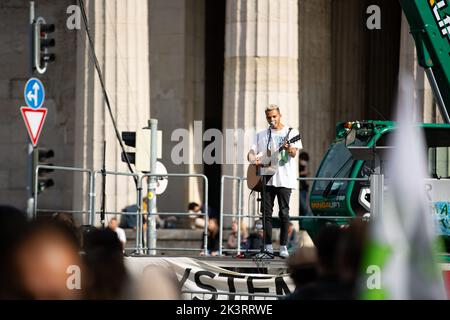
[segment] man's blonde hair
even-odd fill
[[[277,110],[279,114],[280,112],[279,106],[274,104],[270,104],[270,105],[266,107],[265,112],[265,113],[276,110],[276,112]]]

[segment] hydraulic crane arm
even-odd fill
[[[450,123],[450,17],[450,0],[399,0],[410,26],[410,30],[416,44],[419,64],[424,68],[438,104],[442,117],[446,123]]]

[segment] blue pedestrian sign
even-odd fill
[[[39,79],[35,78],[32,78],[27,81],[24,91],[24,93],[25,101],[28,106],[33,109],[39,109],[43,105],[45,98],[45,91],[44,87],[42,83]]]

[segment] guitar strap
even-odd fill
[[[271,134],[271,128],[269,128],[268,131],[268,139],[267,144],[266,151],[269,155],[270,151],[270,147],[271,137],[272,139]]]
[[[291,131],[292,131],[292,129],[294,128],[290,127],[286,137],[285,136],[284,143],[285,143],[289,140],[289,136]]]

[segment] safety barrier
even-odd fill
[[[73,211],[73,213],[83,213],[81,214],[89,213],[88,221],[89,225],[94,217],[95,207],[95,199],[94,201],[95,195],[91,191],[95,182],[94,174],[92,170],[79,168],[67,167],[58,166],[38,165],[34,173],[33,200],[33,218],[36,219],[38,211],[44,211],[37,208],[38,186],[38,179],[39,171],[47,169],[48,170],[55,170],[71,172],[87,173],[89,176],[89,182],[88,205],[88,211]],[[66,210],[58,210],[58,212],[69,212]],[[45,210],[46,212],[50,210]]]
[[[137,186],[136,193],[136,204],[138,209],[136,213],[127,213],[129,214],[136,215],[136,248],[126,248],[130,249],[141,250],[143,240],[142,237],[143,223],[141,213],[140,215],[141,207],[141,189]],[[97,175],[101,173],[105,180],[107,175],[120,176],[131,177],[139,179],[139,174],[129,173],[113,172],[109,171],[97,170],[94,173],[94,182],[90,191],[95,196],[95,183]],[[94,217],[89,224],[93,225],[95,224]],[[119,214],[117,213],[108,212],[104,212],[104,214]],[[93,213],[98,214],[96,211]],[[95,201],[94,204],[95,207]],[[102,212],[99,213],[102,214]],[[104,221],[101,222],[104,223]]]
[[[242,177],[224,175],[221,177],[220,194],[220,208],[219,212],[220,217],[219,232],[219,255],[222,255],[224,250],[223,247],[223,233],[224,229],[223,225],[224,217],[237,217],[238,228],[237,245],[237,252],[240,253],[241,241],[241,228],[242,208],[242,201],[243,191],[242,184],[246,179]],[[234,180],[238,181],[238,203],[237,214],[231,213],[224,213],[224,188],[225,180]]]
[[[37,205],[38,189],[38,177],[39,171],[45,169],[84,173],[89,175],[88,211],[77,211],[57,210],[59,212],[63,212],[84,214],[88,213],[88,225],[94,225],[96,215],[102,213],[95,210],[95,183],[98,174],[133,177],[137,180],[136,195],[137,211],[125,213],[121,212],[103,212],[106,214],[121,214],[136,215],[136,247],[126,249],[136,249],[138,253],[160,251],[192,251],[203,250],[205,255],[209,254],[207,248],[208,240],[208,180],[206,176],[202,174],[147,174],[143,175],[137,174],[96,170],[67,167],[40,165],[36,167],[34,189],[34,210],[33,215],[36,219],[37,212],[55,212],[56,210],[50,210],[38,209]],[[163,178],[175,177],[188,178],[201,178],[204,182],[204,202],[205,212],[197,215],[205,217],[204,233],[203,238],[204,244],[203,248],[196,249],[180,248],[160,248],[150,243],[150,236],[156,237],[156,229],[147,228],[147,240],[143,235],[143,216],[141,212],[142,185],[145,178],[149,179],[158,177]],[[260,218],[258,214],[243,214],[242,206],[243,200],[243,184],[246,180],[246,177],[229,176],[225,175],[221,177],[220,196],[220,206],[219,255],[223,255],[223,252],[235,252],[240,254],[242,250],[241,245],[241,219],[246,218],[253,219]],[[371,217],[376,209],[381,209],[382,194],[383,180],[383,175],[373,175],[369,178],[339,178],[335,177],[329,178],[298,178],[299,181],[371,181],[371,190],[375,182],[379,187],[372,192],[371,211]],[[238,226],[237,231],[237,249],[224,249],[223,246],[224,217],[236,217]],[[228,213],[224,213],[224,188],[225,180],[238,181],[238,200],[236,212]],[[147,205],[147,217],[149,222],[152,217],[168,215],[177,216],[189,216],[193,213],[173,212],[151,212],[150,205]],[[342,216],[300,216],[295,219],[333,219],[337,220],[344,219],[353,219],[356,217]]]
[[[221,180],[220,203],[220,219],[221,219],[219,235],[219,255],[223,255],[223,252],[232,252],[240,254],[242,250],[241,245],[241,218],[250,217],[256,218],[260,216],[252,214],[242,215],[243,188],[242,186],[246,178],[244,177],[223,175]],[[224,207],[224,188],[225,180],[229,180],[238,181],[238,205],[237,212],[229,214],[224,212],[223,205]],[[237,233],[237,249],[223,249],[223,235],[225,227],[223,224],[223,217],[237,217],[238,228]],[[370,193],[375,195],[381,192],[378,191],[382,189],[383,181],[383,174],[381,177],[374,177],[379,175],[372,175],[371,177],[363,178],[317,177],[310,177],[298,178],[298,181],[350,181],[371,182],[371,187],[377,183],[378,189]],[[367,219],[363,217],[343,216],[295,216],[295,220],[319,219],[330,220],[342,220]],[[376,204],[371,206],[371,216],[373,216],[373,208],[379,208],[382,206]],[[378,195],[378,200],[380,200],[380,195]],[[245,250],[250,252],[255,250]],[[381,186],[378,185],[381,182]]]
[[[204,182],[204,203],[205,212],[198,215],[204,216],[205,220],[204,233],[204,245],[203,249],[205,255],[208,255],[207,245],[208,241],[208,183],[208,179],[205,175],[201,174],[146,174],[141,177],[139,181],[139,185],[142,185],[142,181],[144,178],[161,177],[163,178],[168,177],[173,177],[196,178],[202,178]],[[153,216],[160,215],[190,216],[193,213],[172,213],[164,212],[154,213],[150,212],[150,205],[147,205],[147,213],[149,218]],[[167,250],[170,248],[162,248],[152,247],[148,242],[146,248],[144,248],[147,252],[153,250]],[[180,251],[191,251],[193,250],[187,249],[186,249]],[[174,250],[173,248],[169,250]]]
[[[201,174],[147,174],[141,176],[137,174],[95,170],[68,167],[40,165],[36,167],[34,190],[34,210],[33,214],[36,219],[37,212],[64,212],[76,214],[88,214],[88,225],[94,225],[95,221],[95,215],[102,213],[95,210],[95,182],[98,174],[111,175],[132,177],[137,179],[138,183],[136,190],[136,194],[137,212],[103,212],[106,214],[121,214],[136,215],[136,247],[126,249],[135,249],[139,252],[148,252],[151,250],[168,251],[172,250],[183,251],[197,251],[196,249],[178,248],[159,248],[149,244],[149,233],[147,236],[147,242],[144,247],[143,226],[143,221],[141,213],[142,183],[144,178],[159,177],[165,178],[167,177],[202,178],[204,181],[204,200],[205,212],[199,215],[205,217],[204,236],[204,255],[208,254],[207,248],[208,236],[208,180],[206,176]],[[45,169],[84,173],[89,175],[88,211],[51,210],[41,209],[37,209],[38,183],[38,178],[39,170],[45,170]],[[219,255],[222,255],[224,251],[241,253],[241,218],[259,218],[258,215],[243,214],[242,206],[243,192],[243,184],[246,179],[245,177],[229,176],[225,175],[221,177],[220,200],[220,208]],[[224,188],[225,180],[233,180],[238,182],[238,205],[237,212],[233,213],[224,213]],[[237,232],[237,249],[223,249],[223,234],[224,228],[223,221],[224,217],[232,217],[237,218],[238,229]],[[299,181],[369,181],[369,178],[298,178]],[[147,206],[147,217],[150,218],[158,215],[187,216],[191,215],[190,213],[170,212],[150,212],[150,206]],[[295,219],[350,219],[355,217],[341,216],[302,216]],[[153,231],[148,228],[148,232]]]
[[[208,178],[202,174],[146,174],[144,175],[129,173],[85,169],[69,167],[38,165],[34,173],[33,219],[37,219],[37,212],[62,212],[74,214],[88,214],[88,225],[95,225],[95,215],[103,214],[108,215],[112,214],[117,215],[136,215],[136,246],[124,248],[127,249],[136,250],[137,254],[153,251],[199,251],[203,250],[204,254],[208,254],[207,248],[208,240]],[[143,232],[144,228],[143,221],[143,214],[141,214],[142,185],[143,179],[157,177],[166,178],[170,177],[193,178],[201,178],[204,182],[204,202],[205,212],[196,215],[203,216],[205,220],[204,233],[204,244],[203,248],[196,249],[184,248],[160,248],[149,245],[149,228],[147,228],[147,239],[144,239]],[[49,170],[84,173],[89,175],[88,207],[88,211],[62,210],[56,210],[42,209],[38,208],[38,182],[39,170]],[[137,179],[136,196],[137,212],[102,212],[96,211],[95,204],[96,195],[95,190],[96,177],[101,174],[105,176],[110,175],[132,177]],[[183,216],[189,216],[193,213],[167,212],[150,212],[150,206],[147,204],[147,219],[160,215]]]

